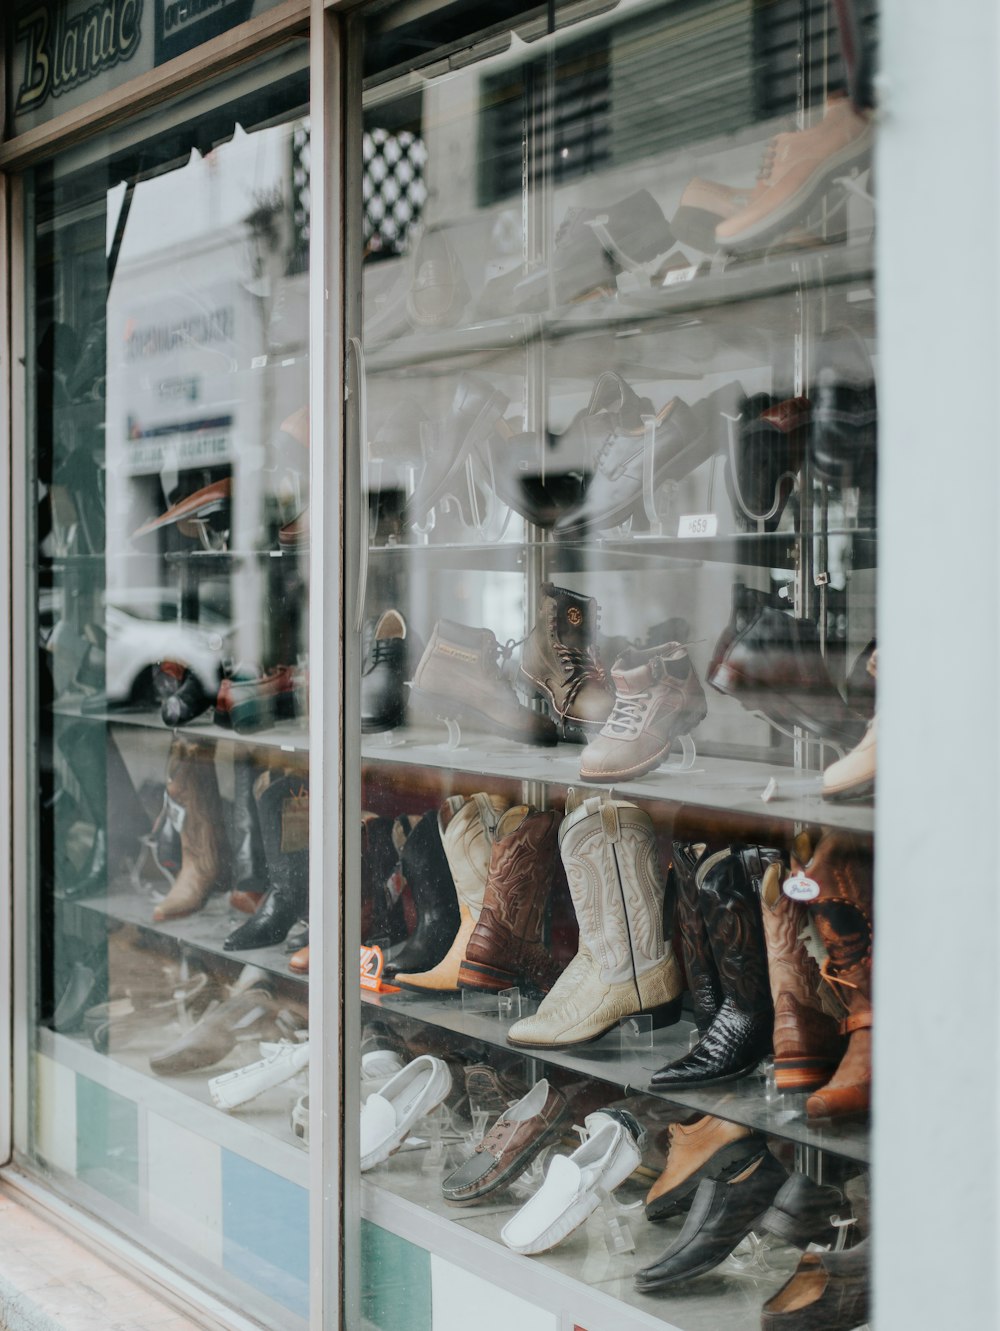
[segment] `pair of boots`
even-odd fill
[[[170,890],[153,912],[156,921],[180,918],[199,911],[212,891],[232,886],[243,895],[260,902],[255,913],[225,940],[226,950],[261,947],[282,941],[296,920],[308,913],[308,778],[285,775],[272,780],[257,799],[254,788],[261,773],[249,753],[239,749],[234,760],[233,845],[227,839],[223,800],[217,782],[213,747],[177,738],[169,751],[164,806],[154,832],[154,854],[168,875],[175,870]]]
[[[547,992],[555,982],[560,969],[542,944],[542,923],[555,869],[557,813],[519,805],[508,808],[504,798],[480,793],[467,800],[448,800],[437,816],[442,845],[452,879],[458,923],[445,953],[435,965],[424,971],[397,970],[392,981],[402,988],[419,992],[453,993],[462,988],[496,993],[519,985]]]

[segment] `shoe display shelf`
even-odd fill
[[[490,1282],[513,1292],[534,1306],[564,1317],[588,1331],[717,1331],[721,1328],[758,1325],[760,1306],[794,1271],[800,1252],[786,1247],[767,1249],[767,1267],[740,1273],[732,1260],[708,1277],[681,1286],[668,1296],[650,1297],[636,1291],[631,1276],[636,1269],[654,1260],[679,1232],[681,1220],[653,1225],[644,1220],[640,1203],[636,1212],[620,1212],[634,1243],[633,1251],[617,1253],[608,1250],[606,1220],[600,1211],[554,1250],[531,1257],[520,1256],[503,1246],[498,1234],[520,1204],[517,1200],[465,1209],[450,1206],[441,1198],[439,1174],[424,1171],[421,1150],[400,1152],[361,1179],[361,1214],[366,1219],[474,1273],[488,1272]]]
[[[163,921],[153,921],[154,892],[166,884],[161,880],[161,884],[143,883],[137,893],[134,883],[123,881],[113,884],[107,894],[59,904],[64,911],[74,909],[85,911],[117,923],[133,925],[149,933],[174,940],[182,951],[188,950],[224,960],[236,972],[243,966],[255,967],[301,991],[304,998],[308,983],[308,975],[299,975],[289,970],[289,953],[280,945],[244,950],[225,950],[224,940],[249,917],[228,905],[228,893],[218,893],[209,899],[201,910],[187,917]]]
[[[78,699],[66,695],[51,709],[55,715],[113,727],[119,726],[151,731],[168,739],[175,734],[192,740],[227,741],[235,744],[276,749],[288,753],[307,753],[309,749],[309,735],[304,722],[300,725],[284,723],[253,732],[242,732],[219,726],[207,719],[210,712],[174,731],[164,725],[156,709],[142,705],[107,708],[95,711],[84,710],[82,694]]]
[[[292,1132],[290,1117],[291,1107],[305,1089],[304,1078],[273,1088],[231,1114],[214,1107],[208,1088],[208,1080],[254,1060],[256,1046],[238,1045],[228,1057],[213,1067],[185,1075],[155,1076],[149,1069],[148,1057],[162,1048],[171,1031],[160,1019],[131,1028],[128,1041],[104,1054],[96,1051],[87,1035],[63,1034],[42,1028],[39,1032],[38,1052],[116,1094],[200,1137],[237,1153],[303,1188],[308,1186],[308,1156]]]
[[[405,371],[422,374],[447,374],[470,360],[544,344],[548,350],[565,339],[597,334],[605,339],[602,351],[607,355],[609,343],[622,345],[620,365],[613,357],[602,361],[600,367],[635,371],[645,358],[633,341],[661,324],[682,327],[685,349],[676,348],[677,370],[661,358],[653,363],[650,374],[701,377],[705,360],[697,354],[698,324],[738,339],[747,333],[787,331],[796,314],[793,298],[806,289],[850,289],[852,309],[873,303],[874,248],[869,241],[782,254],[763,261],[733,264],[716,273],[705,263],[678,270],[675,278],[663,287],[620,293],[617,298],[586,301],[571,313],[561,311],[546,315],[513,315],[432,333],[412,333],[372,347],[365,353],[368,372]],[[589,372],[577,357],[569,366],[578,373]]]
[[[684,805],[729,814],[742,814],[760,820],[759,837],[766,839],[769,824],[772,835],[780,823],[812,823],[870,834],[874,829],[874,808],[869,804],[832,803],[821,798],[821,773],[786,766],[722,757],[698,756],[690,771],[666,765],[637,779],[614,784],[615,795],[643,802],[654,801],[670,806]],[[370,767],[399,764],[432,769],[454,770],[480,776],[535,782],[562,790],[573,786],[583,794],[599,793],[605,787],[588,785],[579,779],[580,746],[563,742],[544,749],[493,736],[462,733],[458,749],[448,747],[446,728],[431,724],[405,727],[386,736],[366,736],[361,747],[362,761]]]

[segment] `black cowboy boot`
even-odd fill
[[[767,865],[781,858],[778,851],[742,845],[709,857],[698,869],[700,900],[724,1000],[695,1049],[654,1074],[651,1084],[655,1090],[664,1091],[730,1080],[750,1073],[772,1049],[773,1011],[758,889]]]
[[[389,978],[397,972],[419,973],[436,966],[445,956],[460,927],[457,892],[442,844],[442,833],[455,809],[450,799],[440,809],[427,812],[406,839],[400,857],[402,876],[409,888],[418,917],[416,929],[410,938],[390,951],[385,971]],[[461,797],[457,797],[458,808],[466,801]]]
[[[232,810],[232,845],[233,849],[232,882],[233,892],[262,893],[267,890],[267,868],[257,803],[254,794],[254,786],[260,772],[249,750],[240,747],[234,755],[234,794]]]
[[[257,805],[270,885],[268,894],[255,914],[226,938],[224,945],[226,950],[240,950],[269,946],[282,942],[294,924],[308,914],[309,849],[308,844],[308,779],[298,776],[286,776],[272,783],[262,794]]]
[[[684,965],[692,1000],[694,1020],[701,1035],[707,1031],[724,1000],[718,970],[713,956],[706,923],[700,905],[696,873],[708,856],[708,848],[676,841],[673,845],[673,875],[675,887],[675,918],[680,930]]]

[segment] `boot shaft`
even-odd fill
[[[538,811],[525,804],[509,808],[498,821],[491,852],[490,866],[481,919],[489,912],[495,924],[510,932],[513,938],[536,943],[540,940],[544,913],[552,881],[557,845],[557,827],[559,816],[554,810]]]
[[[650,817],[630,802],[592,796],[567,814],[559,832],[559,843],[580,932],[580,943],[596,961],[603,983],[627,983],[661,962],[665,954],[663,926],[664,881],[660,870],[655,835]]]
[[[837,832],[823,837],[803,871],[818,890],[818,895],[808,904],[828,956],[823,973],[851,1014],[870,1008],[873,925],[873,858],[870,846],[849,833]]]
[[[504,797],[477,793],[464,803],[448,820],[442,835],[442,843],[460,903],[470,910],[477,921],[482,908],[489,871],[494,834],[501,816],[508,806]]]
[[[613,704],[613,693],[607,673],[601,661],[598,640],[600,609],[595,599],[546,583],[541,586],[542,594],[535,625],[523,648],[521,672],[545,693],[558,716],[595,727],[605,720]]]
[[[306,899],[308,891],[309,856],[309,779],[299,776],[285,776],[271,782],[259,798],[258,809],[269,879],[272,889],[293,892]]]
[[[760,1014],[773,1012],[759,892],[767,865],[780,859],[779,851],[752,846],[731,846],[727,852],[710,857],[698,871],[700,899],[724,998],[742,1012]]]
[[[781,993],[791,993],[801,1005],[812,1008],[820,1007],[818,996],[821,979],[819,969],[814,959],[810,956],[801,936],[809,918],[805,906],[785,895],[782,889],[784,866],[777,860],[767,866],[761,888],[762,915],[772,996],[776,1005]]]
[[[673,846],[673,873],[675,889],[675,914],[680,933],[685,969],[692,1000],[694,1019],[700,1032],[707,1030],[723,1001],[721,986],[704,917],[700,904],[697,874],[701,864],[708,856],[708,847],[677,842]]]

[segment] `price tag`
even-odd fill
[[[713,537],[717,534],[718,526],[717,514],[689,515],[682,515],[679,521],[678,538],[708,538]]]
[[[792,875],[784,882],[783,887],[784,894],[795,901],[812,901],[820,896],[820,887],[816,882],[801,872]]]
[[[688,282],[692,280],[697,274],[699,270],[698,264],[687,267],[670,269],[665,275],[662,282],[662,287],[668,287]]]
[[[362,988],[373,992],[384,993],[400,993],[398,987],[390,985],[382,980],[385,962],[383,953],[379,946],[366,946],[362,945],[360,949],[360,983]]]

